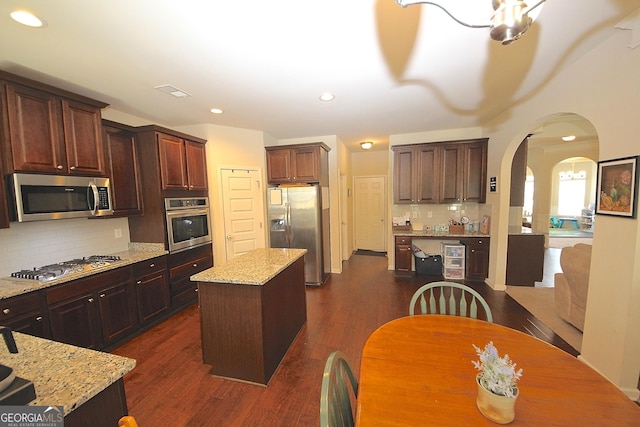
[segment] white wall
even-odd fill
[[[640,68],[640,50],[628,48],[631,32],[620,31],[540,87],[524,102],[518,104],[486,125],[486,134],[489,138],[488,175],[499,177],[502,189],[509,188],[511,162],[516,149],[525,136],[543,122],[545,117],[561,112],[572,112],[583,116],[595,126],[599,141],[599,160],[610,159],[640,154],[636,137],[640,132],[640,80],[637,75]],[[602,373],[631,397],[638,398],[637,384],[640,371],[640,262],[640,229],[637,219],[598,216],[594,236],[587,311],[581,359]],[[507,190],[494,194],[488,194],[487,203],[494,205],[492,222],[489,284],[496,289],[503,289],[505,282],[509,195]]]

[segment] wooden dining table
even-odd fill
[[[477,386],[475,378],[478,372],[471,362],[478,359],[473,345],[483,348],[489,341],[493,342],[501,356],[507,353],[524,373],[518,382],[519,394],[516,401],[514,426],[640,426],[640,407],[603,376],[573,356],[537,338],[506,327],[484,321],[454,316],[432,315],[419,315],[400,318],[384,324],[369,337],[362,352],[356,415],[356,426],[496,426],[481,414],[476,406]]]

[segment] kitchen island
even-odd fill
[[[267,385],[293,341],[306,322],[306,306],[304,262],[305,249],[282,249],[267,248],[258,249],[238,257],[220,266],[214,267],[191,276],[191,281],[198,281],[198,294],[200,307],[203,362],[212,366],[211,373],[217,376]]]
[[[5,345],[0,345],[0,363],[13,368],[16,376],[31,381],[34,385],[37,398],[28,405],[45,406],[62,406],[64,410],[64,426],[69,427],[80,426],[110,427],[117,426],[118,419],[127,414],[127,408],[122,377],[136,366],[136,361],[132,359],[78,347],[14,332],[18,353],[10,354]]]

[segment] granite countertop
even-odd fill
[[[422,231],[403,230],[399,231],[394,231],[392,235],[401,237],[424,238],[474,238],[480,237],[487,238],[491,237],[487,234],[485,234],[478,232],[469,232],[467,231],[463,233],[436,232],[434,231]]]
[[[159,256],[164,255],[168,253],[162,244],[158,244],[132,243],[129,250],[108,255],[117,255],[121,257],[121,260],[107,265],[89,270],[84,270],[79,272],[66,275],[57,279],[43,282],[36,280],[14,278],[10,277],[0,278],[0,300],[60,284],[99,273],[129,265]]]
[[[33,382],[37,397],[29,405],[48,406],[64,406],[65,416],[121,378],[136,366],[136,361],[133,359],[78,347],[20,333],[13,332],[19,353],[13,354],[9,353],[5,345],[0,345],[0,363],[13,368],[17,376]]]
[[[509,226],[508,233],[510,235],[544,235],[544,233],[537,232],[533,232],[531,228],[520,226]]]
[[[241,256],[237,257],[226,263],[200,272],[190,277],[191,281],[221,283],[228,283],[248,285],[263,285],[298,259],[306,254],[307,249],[288,249],[265,248],[261,249],[257,249]]]

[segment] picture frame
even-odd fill
[[[599,215],[606,215],[630,218],[636,218],[637,214],[638,175],[637,170],[639,156],[628,157],[609,160],[599,161],[597,170],[596,199],[595,213]]]

